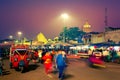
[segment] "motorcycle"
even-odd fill
[[[89,65],[93,67],[98,67],[105,68],[106,67],[104,62],[102,58],[102,52],[96,51],[94,52],[93,52],[91,56],[89,58],[89,62],[90,64]]]

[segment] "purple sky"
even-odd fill
[[[41,32],[48,38],[53,38],[57,36],[58,36],[59,32],[61,32],[63,28],[64,24],[63,19],[60,17],[62,13],[68,13],[70,17],[68,18],[70,19],[66,20],[66,25],[69,26],[77,26],[80,28],[81,28],[87,19],[90,24],[91,24],[93,32],[94,31],[100,31],[100,32],[104,31],[104,29],[105,23],[104,25],[105,8],[109,9],[108,10],[108,24],[109,26],[118,27],[120,28],[120,0],[0,0],[0,39],[8,38],[9,36],[10,35],[17,36],[17,31],[21,31],[23,32],[23,36],[28,38],[31,39],[35,38],[36,35]]]

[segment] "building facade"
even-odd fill
[[[105,42],[107,42],[111,41],[116,43],[120,43],[120,29],[116,30],[110,31],[105,32]]]
[[[106,34],[102,33],[98,33],[100,34],[92,34],[91,37],[91,43],[101,43],[105,42],[105,38],[104,35]]]
[[[93,32],[87,33],[84,35],[83,40],[84,44],[88,44],[101,43],[107,42],[120,43],[120,29],[116,28],[111,28],[105,31],[106,32],[97,33]]]

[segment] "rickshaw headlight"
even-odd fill
[[[30,58],[25,59],[28,61],[30,61]]]
[[[16,59],[15,57],[14,61],[18,61],[17,57]]]

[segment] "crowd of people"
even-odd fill
[[[50,74],[52,71],[57,70],[59,74],[58,77],[60,80],[62,80],[64,76],[64,72],[67,64],[67,60],[65,51],[64,51],[60,49],[61,50],[58,50],[54,51],[56,50],[49,51],[43,52],[45,51],[37,51],[39,52],[38,55],[39,53],[40,62],[44,64],[45,72],[48,76],[52,78],[52,76]]]
[[[80,50],[76,51],[78,50],[70,50],[72,49],[67,50],[67,53],[65,49],[49,49],[51,50],[47,49],[37,49],[39,50],[34,50],[30,51],[32,55],[33,62],[37,62],[35,61],[38,56],[38,59],[39,63],[43,64],[44,66],[45,71],[46,75],[50,77],[51,79],[52,77],[51,73],[54,71],[58,71],[58,78],[61,80],[64,78],[64,72],[66,68],[67,64],[68,61],[66,57],[66,53],[69,54],[76,54],[80,52]],[[120,63],[120,51],[116,51],[113,49],[109,50],[105,49],[103,50],[101,50],[103,57],[104,57],[103,60],[107,62],[114,62],[115,60],[119,60],[118,62]],[[92,55],[93,51],[94,50],[89,49],[85,51],[87,54]],[[2,57],[3,55],[1,49],[0,51],[0,63],[2,63]],[[0,69],[2,70],[2,65],[0,65]]]
[[[29,55],[30,54],[32,54],[30,57],[32,61],[36,63],[36,61],[35,61],[37,58],[38,56],[38,61],[39,63],[44,65],[45,72],[48,77],[53,78],[53,77],[52,74],[51,76],[52,72],[57,71],[58,73],[58,79],[61,80],[62,80],[64,76],[64,72],[66,68],[67,63],[66,52],[64,50],[60,49],[54,50],[55,49],[51,50],[44,49],[40,49],[38,50],[34,50],[30,51]],[[2,63],[2,60],[3,56],[2,52],[0,52],[0,64]],[[0,66],[0,70],[2,70],[2,65],[1,65]],[[0,75],[2,72],[2,71],[0,71]]]

